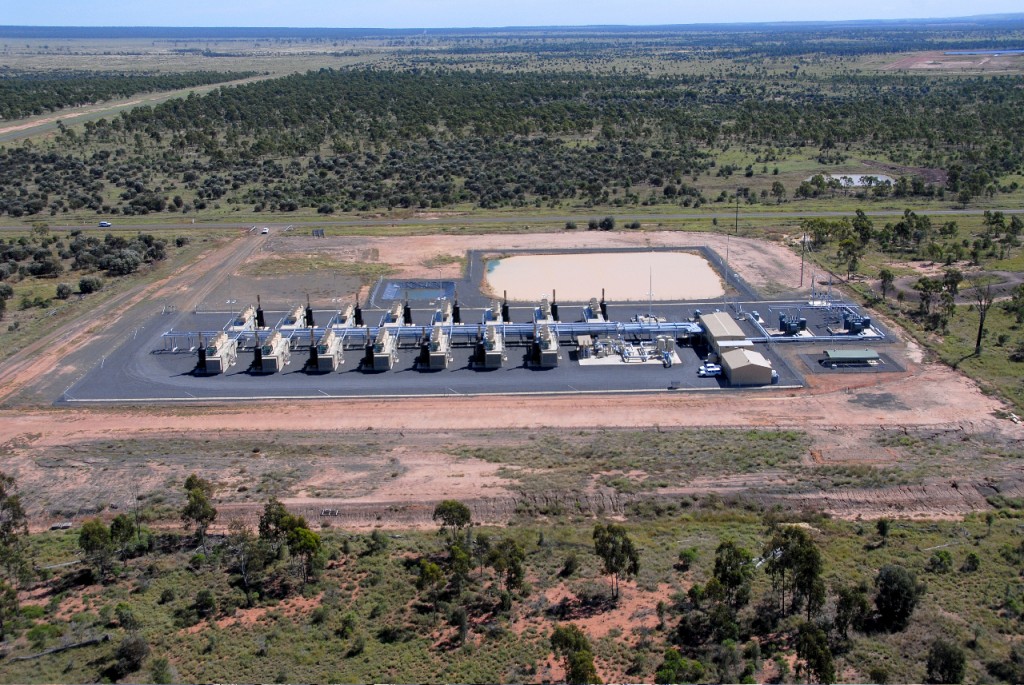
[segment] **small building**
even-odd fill
[[[746,335],[737,323],[728,313],[722,312],[707,314],[701,314],[700,323],[705,332],[709,347],[717,354],[721,356],[725,350],[740,347],[748,347],[752,345],[747,340]]]
[[[720,355],[723,372],[732,386],[770,385],[773,381],[773,369],[770,361],[760,353],[747,348],[736,348],[726,350]]]
[[[875,366],[881,363],[880,355],[876,351],[869,349],[853,349],[847,350],[823,350],[825,358],[821,360],[821,365],[833,368],[851,366]]]

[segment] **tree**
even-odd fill
[[[314,562],[318,557],[322,547],[321,537],[311,530],[303,517],[290,514],[278,500],[272,497],[266,504],[259,521],[259,539],[268,546],[270,554],[275,555],[279,553],[282,545],[287,545],[288,551],[302,560],[301,571],[303,582],[307,582],[314,571]]]
[[[186,482],[187,501],[181,512],[180,517],[185,524],[187,528],[194,528],[204,552],[206,551],[206,532],[217,516],[217,511],[210,501],[210,495],[212,488],[208,482],[201,479],[192,474]]]
[[[774,181],[770,192],[771,196],[775,198],[777,203],[781,204],[784,200],[786,196],[786,190],[781,181]]]
[[[566,683],[573,685],[582,685],[601,682],[597,675],[593,660],[593,652],[589,639],[577,625],[569,623],[557,626],[553,632],[550,639],[553,651],[557,655],[562,657],[566,673]]]
[[[882,268],[879,273],[880,284],[883,302],[886,298],[887,293],[892,287],[895,280],[895,274],[890,270],[886,268]]]
[[[464,585],[468,582],[472,565],[472,560],[470,552],[462,544],[456,543],[449,548],[448,568],[450,576],[450,581],[453,592],[457,595],[461,592]]]
[[[868,587],[863,583],[855,585],[837,587],[835,591],[836,595],[836,608],[833,626],[841,639],[847,639],[849,629],[862,630],[870,613],[870,604],[867,597]]]
[[[923,586],[919,585],[914,574],[900,565],[883,565],[874,581],[876,589],[875,604],[879,614],[879,620],[882,626],[891,630],[901,630],[906,627],[915,608],[924,591]]]
[[[504,538],[491,549],[489,555],[489,563],[502,578],[504,587],[508,591],[521,587],[525,573],[523,565],[525,558],[525,552],[522,546],[512,538]]]
[[[287,531],[284,526],[284,522],[289,515],[283,504],[275,497],[271,497],[265,505],[258,524],[259,537],[270,545],[275,555],[280,546],[285,540]]]
[[[822,629],[810,622],[804,622],[799,626],[796,643],[796,652],[799,659],[803,661],[806,672],[819,683],[834,683],[836,679],[834,664],[826,635]]]
[[[440,592],[444,584],[444,575],[438,565],[426,559],[421,559],[419,563],[419,574],[416,584],[418,590],[428,593],[435,612],[437,611]]]
[[[941,639],[936,639],[930,649],[926,665],[927,675],[927,682],[932,683],[953,684],[962,682],[966,672],[966,658],[963,650],[959,646]]]
[[[873,222],[862,210],[858,209],[854,218],[851,222],[852,227],[856,234],[861,247],[866,247],[873,235]]]
[[[876,530],[881,538],[883,546],[887,544],[891,526],[891,521],[885,518],[881,518],[876,521]]]
[[[114,545],[112,541],[109,528],[98,518],[87,520],[80,529],[78,544],[85,554],[86,562],[93,566],[101,577],[105,577],[110,568],[110,562],[114,552]]]
[[[449,544],[453,543],[461,537],[461,533],[471,524],[472,516],[470,509],[464,504],[456,500],[445,500],[436,505],[432,519],[441,523],[440,534],[448,534]]]
[[[61,300],[65,300],[69,298],[73,291],[71,285],[66,283],[59,283],[56,288],[56,298]]]
[[[131,541],[135,534],[135,525],[132,519],[126,514],[120,514],[111,521],[110,532],[111,543],[117,551],[125,567],[127,566],[127,559],[129,555]]]
[[[27,518],[21,503],[20,496],[17,492],[14,478],[0,471],[0,561],[10,577],[19,580],[24,578],[28,570],[26,555],[26,540],[28,533]]]
[[[250,590],[260,582],[264,571],[272,555],[272,551],[268,542],[264,539],[253,534],[251,530],[241,521],[233,520],[229,527],[229,534],[226,541],[226,558],[229,570],[238,574],[248,600],[250,596]]]
[[[995,299],[995,293],[993,292],[991,283],[981,283],[978,279],[970,278],[972,300],[979,317],[974,355],[980,356],[982,351],[982,342],[985,329],[985,325],[987,314]]]
[[[713,576],[721,586],[726,602],[731,606],[738,608],[744,605],[749,601],[750,593],[750,583],[754,570],[752,554],[747,550],[737,545],[734,541],[727,540],[720,543],[716,549]]]
[[[486,533],[478,533],[475,537],[472,543],[472,554],[476,557],[480,574],[482,575],[484,566],[488,559],[491,549],[491,543],[490,536]]]
[[[631,577],[636,575],[639,571],[639,554],[624,527],[616,524],[609,524],[605,525],[600,523],[595,526],[593,533],[595,552],[602,560],[605,574],[613,575],[614,587],[613,597],[618,598],[619,594],[619,576]]]
[[[288,547],[291,554],[301,559],[301,568],[303,584],[307,582],[315,574],[314,562],[322,547],[321,539],[318,534],[310,530],[301,517],[296,517],[303,525],[297,525],[288,533]]]
[[[781,613],[786,614],[786,600],[787,588],[792,598],[790,609],[794,609],[802,598],[807,600],[808,616],[823,603],[823,588],[820,578],[822,563],[820,553],[810,536],[804,529],[793,526],[783,526],[777,530],[766,547],[762,556],[766,559],[765,570],[772,578],[773,589],[781,595]]]
[[[205,493],[208,497],[212,497],[214,489],[213,485],[210,481],[200,477],[197,474],[193,473],[185,479],[184,488],[186,492],[196,489],[198,489]]]
[[[17,592],[11,585],[4,580],[0,579],[0,640],[5,639],[7,632],[7,628],[12,620],[16,619],[19,615],[19,606]]]

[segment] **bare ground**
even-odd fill
[[[16,474],[37,528],[54,522],[54,502],[62,503],[61,513],[80,511],[83,516],[108,503],[127,504],[133,487],[150,497],[175,492],[192,469],[217,481],[221,521],[253,517],[268,494],[277,494],[291,507],[324,524],[361,528],[429,525],[433,504],[444,498],[472,501],[477,519],[495,524],[509,520],[522,502],[509,483],[496,475],[497,465],[453,457],[447,448],[467,439],[486,440],[488,433],[589,428],[685,428],[700,427],[790,429],[809,433],[808,466],[898,463],[904,456],[898,449],[880,457],[858,449],[880,430],[902,430],[911,435],[946,432],[1020,449],[1022,427],[999,417],[1005,408],[960,374],[944,366],[922,362],[917,347],[900,344],[889,351],[907,370],[897,373],[807,377],[807,389],[646,395],[416,398],[279,402],[255,401],[245,404],[66,409],[35,406],[0,410],[0,443],[4,471]],[[1021,494],[1023,478],[1010,462],[976,460],[967,449],[944,462],[943,475],[923,480],[920,486],[841,490],[775,497],[845,517],[904,516],[950,517],[985,507],[987,493]],[[344,238],[317,241],[317,246],[357,258],[370,254],[410,276],[431,273],[422,263],[439,255],[462,256],[467,248],[483,249],[706,245],[725,253],[724,236],[671,233],[560,233],[504,236],[431,236],[378,239]],[[793,290],[799,275],[799,257],[777,244],[747,239],[728,239],[732,268],[756,287]],[[33,364],[7,363],[0,371],[5,394],[40,381],[58,365],[69,349],[95,334],[89,326],[75,323],[47,338],[62,343],[40,348]],[[217,291],[219,281],[183,268],[164,282],[134,289],[120,304],[154,295],[178,294],[183,302],[197,302]],[[779,475],[768,472],[737,478],[721,477],[670,488],[660,496],[771,490]],[[168,458],[151,458],[143,449],[127,455],[116,445],[107,456],[96,449],[106,441],[168,441],[210,439],[209,453],[194,446]],[[204,272],[236,273],[248,255],[233,242],[207,255]],[[593,511],[621,513],[632,498],[604,491],[586,493]],[[374,443],[380,450],[355,454],[316,446],[310,454],[293,453],[305,442],[317,445]],[[308,238],[280,240],[278,251],[303,252]],[[451,263],[441,269],[454,278],[460,267]],[[75,462],[76,448],[90,456]]]

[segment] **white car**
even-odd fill
[[[263,227],[261,230],[261,234],[265,235],[269,234],[269,227]]]
[[[698,376],[703,377],[718,377],[722,372],[721,365],[709,363],[705,363],[699,367],[697,371]]]
[[[102,228],[110,227],[112,226],[111,222],[107,221],[100,221],[98,224],[99,227],[104,227]]]

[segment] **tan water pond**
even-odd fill
[[[612,252],[606,253],[583,253],[519,255],[488,261],[484,287],[496,298],[506,290],[511,301],[535,302],[555,291],[558,301],[586,301],[593,297],[600,297],[602,287],[609,301],[642,301],[650,299],[662,301],[714,299],[724,294],[722,279],[702,255],[686,252]]]

